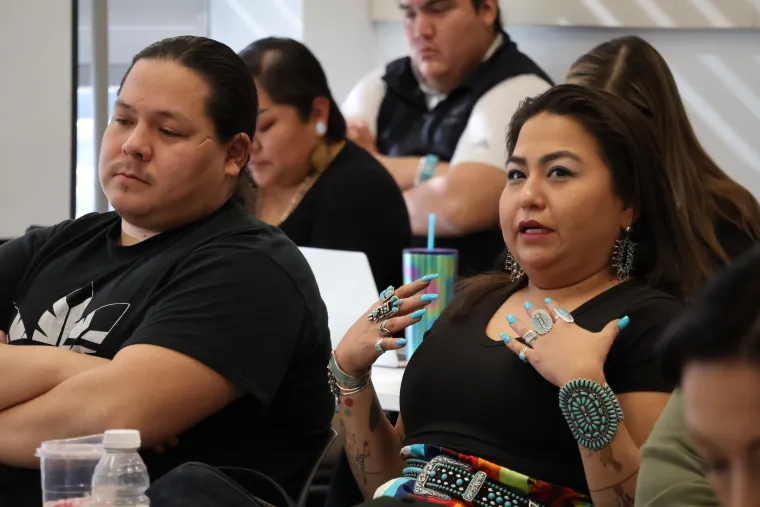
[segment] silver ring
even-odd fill
[[[573,323],[574,322],[574,318],[571,313],[568,312],[562,308],[555,308],[554,311],[556,318],[564,321],[569,323]]]
[[[387,330],[386,326],[387,320],[385,320],[380,323],[379,328],[380,333],[387,337],[392,337],[392,333],[391,332]]]
[[[521,361],[525,363],[527,363],[528,362],[526,354],[529,349],[529,347],[525,347],[519,354],[518,356]]]
[[[387,351],[383,348],[382,343],[382,339],[379,339],[375,344],[374,346],[377,352],[381,355],[385,353]]]
[[[534,330],[540,335],[544,335],[548,333],[551,329],[553,325],[553,320],[550,314],[546,311],[542,309],[535,310],[531,317],[531,321],[533,325]]]
[[[532,347],[538,337],[538,333],[537,332],[533,330],[529,330],[523,335],[523,339],[528,346]]]
[[[386,320],[396,312],[398,311],[398,307],[393,305],[398,299],[395,295],[385,299],[377,308],[367,315],[367,319],[371,322],[377,322],[381,321]]]

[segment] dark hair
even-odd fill
[[[129,68],[122,79],[119,91],[136,63],[141,60],[166,60],[175,62],[194,71],[209,85],[210,93],[205,105],[206,112],[214,124],[215,134],[221,143],[227,143],[240,133],[246,134],[252,140],[254,135],[258,110],[258,96],[245,65],[232,49],[224,44],[208,38],[195,36],[180,36],[162,40],[152,44],[135,55]],[[237,192],[238,198],[245,201],[252,179],[245,165],[241,169]]]
[[[676,202],[680,204],[677,208],[695,259],[704,279],[711,275],[715,259],[730,260],[716,232],[716,218],[730,221],[752,238],[760,238],[760,206],[752,194],[722,171],[701,145],[690,123],[673,75],[661,54],[645,40],[635,36],[627,36],[603,43],[579,58],[572,66],[567,77],[568,82],[607,91],[629,101],[647,115],[657,137],[664,162],[664,174],[670,181]]]
[[[307,121],[312,114],[314,99],[320,97],[328,98],[330,105],[325,138],[331,142],[344,141],[346,134],[346,122],[329,88],[327,78],[321,64],[312,52],[302,43],[289,38],[267,37],[253,42],[239,53],[240,58],[244,61],[257,84],[262,87],[277,104],[288,105],[294,107],[303,121]]]
[[[501,10],[497,1],[497,14],[494,23],[493,28],[496,33],[503,31],[503,24],[501,14]],[[477,12],[483,4],[484,0],[471,0],[474,8]]]
[[[646,119],[636,108],[626,101],[608,93],[574,85],[559,85],[534,98],[524,101],[511,120],[506,142],[508,156],[512,155],[522,128],[532,118],[542,113],[548,113],[569,117],[580,123],[597,142],[599,150],[611,172],[614,192],[635,212],[631,239],[637,243],[634,275],[654,287],[658,287],[680,296],[688,295],[699,285],[699,278],[680,223],[667,179],[661,177],[662,170],[657,143]],[[463,313],[469,310],[486,294],[502,289],[505,298],[518,287],[518,283],[510,283],[508,274],[502,272],[478,276],[463,282],[453,303],[455,313]]]
[[[696,361],[718,361],[734,358],[747,360],[760,364],[760,244],[735,260],[730,266],[725,268],[706,285],[705,289],[686,312],[668,329],[661,343],[666,374],[675,381],[679,382],[686,364]]]

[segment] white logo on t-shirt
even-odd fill
[[[45,311],[34,328],[26,329],[21,311],[17,308],[17,314],[9,330],[8,337],[9,342],[29,339],[31,334],[31,342],[69,348],[73,351],[90,354],[97,352],[84,345],[100,345],[129,308],[130,303],[113,303],[102,306],[84,316],[94,294],[92,283],[67,295],[55,302],[52,307]]]

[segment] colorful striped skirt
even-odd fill
[[[418,444],[402,448],[401,453],[406,460],[406,466],[401,477],[385,484],[377,490],[375,497],[409,498],[450,507],[589,507],[593,505],[589,497],[568,488],[554,485],[534,479],[479,458],[460,454],[443,448]]]

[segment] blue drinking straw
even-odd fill
[[[428,231],[427,240],[427,250],[434,250],[435,230],[435,226],[436,214],[430,214],[429,217]]]

